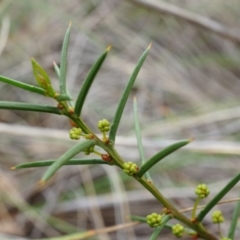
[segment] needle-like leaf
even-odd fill
[[[151,44],[150,44],[146,50],[144,52],[139,59],[135,68],[125,88],[121,98],[118,105],[113,121],[110,131],[109,135],[109,139],[113,144],[115,141],[115,139],[118,128],[121,118],[122,114],[126,104],[128,98],[134,83],[141,68],[148,54]]]
[[[92,147],[96,142],[93,140],[86,140],[88,141],[80,142],[74,146],[66,152],[57,160],[47,169],[41,180],[41,183],[44,183],[52,177],[60,167],[64,165],[73,157],[85,149],[88,148]]]
[[[67,88],[67,95],[61,95],[61,94],[56,96],[56,100],[60,102],[61,101],[68,101],[69,105],[72,106],[73,106],[73,103],[69,100],[72,100],[72,98],[70,93]],[[54,68],[55,71],[60,81],[60,69],[56,63],[57,62],[53,62]]]
[[[57,75],[60,81],[60,69],[56,63],[57,62],[53,62],[53,64],[55,72]]]
[[[135,131],[136,132],[137,142],[138,147],[141,160],[143,166],[145,163],[145,156],[143,147],[142,142],[141,132],[140,127],[138,115],[138,112],[137,101],[135,97],[133,103],[134,115]],[[146,175],[147,179],[151,180],[151,177],[148,171],[144,174]]]
[[[23,163],[15,166],[10,169],[17,169],[30,168],[43,167],[52,165],[55,161],[56,163],[56,159],[54,160],[46,160],[31,162]],[[64,164],[65,165],[79,165],[104,164],[111,165],[110,163],[101,159],[70,159],[69,161]]]
[[[154,231],[150,237],[150,240],[156,240],[161,232],[162,230],[170,219],[171,219],[171,216],[169,215],[167,215],[163,217],[161,224],[161,226],[157,227]]]
[[[107,55],[111,48],[111,46],[108,46],[106,50],[104,52],[97,60],[92,66],[87,76],[79,93],[78,97],[76,101],[75,108],[75,115],[80,116],[82,109],[84,103],[87,95],[92,84],[96,76],[104,61]]]
[[[240,201],[238,201],[235,206],[234,211],[232,215],[231,225],[230,226],[228,234],[228,238],[230,239],[234,239],[235,232],[239,217],[240,213]],[[240,198],[240,195],[239,196]]]
[[[64,95],[67,94],[66,80],[67,70],[67,57],[69,41],[70,37],[71,27],[71,23],[70,23],[68,28],[65,34],[64,40],[63,42],[61,54],[60,71],[60,93]]]
[[[65,94],[63,95],[59,94],[61,95],[57,95],[55,98],[58,102],[71,100],[71,97],[70,96]]]
[[[129,218],[133,221],[138,221],[143,223],[147,223],[147,221],[146,217],[139,216],[135,215],[130,215],[130,217]]]
[[[211,210],[226,194],[239,182],[240,178],[240,173],[239,173],[215,196],[205,207],[202,211],[200,211],[199,215],[197,217],[197,221],[200,222],[204,219],[204,218]]]
[[[140,178],[150,169],[161,160],[167,156],[168,155],[172,153],[182,147],[186,145],[192,141],[192,139],[188,140],[186,140],[180,141],[169,146],[164,149],[156,154],[147,161],[146,162],[140,169],[136,176]]]
[[[29,111],[40,112],[44,112],[48,113],[57,114],[61,115],[62,114],[60,110],[61,109],[59,109],[55,107],[44,105],[31,104],[27,103],[20,102],[16,102],[0,101],[0,109],[7,109],[18,110]]]
[[[28,84],[15,80],[5,77],[0,75],[0,82],[3,82],[11,85],[28,91],[37,93],[42,95],[46,95],[46,91],[42,88],[38,87]]]

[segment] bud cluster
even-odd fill
[[[94,152],[94,146],[91,147],[86,149],[85,148],[84,152],[87,156],[88,155],[93,152]]]
[[[123,170],[127,175],[132,176],[138,172],[139,168],[135,163],[131,162],[125,162],[123,165]]]
[[[183,235],[185,229],[184,228],[181,224],[176,224],[172,226],[172,232],[176,237],[181,238]]]
[[[153,214],[147,215],[146,219],[148,224],[151,228],[153,228],[157,227],[161,225],[162,217],[161,215],[156,213],[151,213]]]
[[[81,128],[77,128],[75,127],[71,129],[70,128],[69,134],[70,138],[75,140],[79,140],[82,133],[82,129]]]
[[[201,198],[205,198],[209,195],[210,191],[206,184],[199,184],[195,190],[196,195],[200,196],[198,197]]]
[[[98,123],[98,127],[101,132],[108,132],[110,129],[110,122],[108,120],[104,119],[100,120]]]
[[[216,224],[224,222],[224,218],[221,211],[217,210],[213,212],[212,215],[212,222]]]

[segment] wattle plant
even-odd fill
[[[166,198],[162,195],[161,191],[157,189],[149,174],[149,170],[170,154],[190,143],[193,139],[183,140],[175,143],[163,149],[150,158],[146,160],[143,149],[137,110],[137,102],[135,98],[133,104],[135,127],[141,163],[128,162],[115,150],[115,141],[120,121],[129,95],[139,72],[151,48],[151,43],[140,57],[135,67],[123,92],[117,108],[114,115],[112,123],[105,119],[95,121],[96,125],[102,134],[102,137],[98,137],[89,126],[85,124],[81,117],[82,110],[85,100],[95,78],[110,50],[111,46],[107,47],[92,66],[85,79],[77,97],[75,102],[72,101],[72,97],[67,88],[66,76],[67,70],[67,56],[71,25],[69,25],[64,38],[61,55],[60,67],[54,62],[54,68],[59,80],[59,90],[55,90],[47,73],[35,59],[32,59],[33,74],[37,82],[38,86],[31,85],[2,76],[0,76],[0,81],[31,92],[52,98],[56,102],[55,106],[38,105],[29,103],[0,101],[0,109],[5,109],[29,111],[42,112],[61,115],[68,119],[72,127],[69,132],[69,137],[78,142],[61,156],[55,160],[50,160],[27,163],[23,163],[12,168],[13,169],[48,167],[41,179],[39,184],[44,184],[57,172],[59,168],[69,165],[100,164],[106,164],[112,167],[117,167],[140,183],[146,190],[150,192],[153,196],[164,208],[161,212],[155,213],[151,213],[146,217],[131,216],[133,220],[148,223],[150,227],[155,229],[149,239],[156,239],[163,228],[170,228],[175,236],[179,238],[185,235],[189,235],[193,239],[198,239],[215,240],[220,239],[205,228],[203,222],[204,218],[223,197],[236,185],[240,178],[240,174],[234,177],[217,195],[213,197],[205,207],[197,214],[197,207],[200,200],[208,196],[210,191],[205,184],[200,184],[196,189],[197,199],[192,211],[191,218],[187,217],[183,212],[179,210]],[[234,239],[234,235],[237,223],[238,216],[240,209],[240,204],[238,203],[234,211],[228,237],[223,237],[220,232],[221,239]],[[75,159],[74,156],[83,151],[87,155],[97,155],[98,158]],[[219,212],[214,214],[213,221],[217,223],[222,222],[223,217]],[[170,223],[172,218],[180,222],[174,225]],[[103,151],[101,152],[95,151],[95,145]]]

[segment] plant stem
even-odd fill
[[[93,132],[91,129],[89,129],[87,125],[78,117],[77,117],[74,115],[67,113],[65,113],[66,116],[75,122],[76,125],[83,130],[84,133],[91,133],[96,138],[99,140],[100,140]]]
[[[209,233],[203,228],[202,227],[200,222],[200,224],[191,222],[186,216],[182,214],[165,198],[153,184],[153,183],[149,182],[147,179],[143,178],[134,177],[137,181],[147,189],[159,202],[163,204],[163,206],[170,210],[172,213],[174,218],[178,219],[180,221],[185,224],[190,228],[194,230],[202,237],[207,240],[216,240],[218,239]],[[104,150],[108,152],[113,159],[115,164],[122,168],[122,164],[125,162],[120,156],[113,146],[104,144],[101,140],[100,142],[97,141],[96,145],[103,148]]]
[[[196,212],[198,204],[199,204],[200,198],[198,197],[195,202],[192,212],[192,219],[193,221],[196,217]]]
[[[140,178],[135,176],[134,178],[150,192],[160,203],[169,210],[170,210],[174,218],[178,220],[197,232],[200,236],[206,240],[217,240],[217,238],[206,231],[201,225],[201,223],[194,223],[176,209],[159,191],[153,184],[153,183],[148,180],[144,178]],[[123,169],[122,165],[126,162],[125,161],[118,153],[111,142],[104,142],[95,135],[84,123],[84,126],[86,126],[85,131],[86,131],[93,134],[96,145],[100,147],[104,150],[110,155],[113,160],[113,163],[119,167]],[[77,125],[83,129],[82,126],[83,122],[78,118],[74,118],[72,115],[71,118]]]
[[[163,204],[163,206],[170,210],[172,213],[174,218],[178,220],[186,225],[190,228],[196,231],[199,235],[200,236],[207,240],[217,240],[217,238],[209,233],[203,228],[202,228],[201,224],[197,224],[190,221],[186,216],[182,214],[163,196],[155,186],[146,179],[142,178],[135,178],[138,182],[142,184],[148,191],[152,193],[152,194],[159,202]]]
[[[95,139],[96,141],[96,145],[97,145],[103,149],[110,155],[113,160],[115,164],[116,165],[120,167],[120,168],[124,168],[121,166],[123,165],[125,161],[121,157],[112,145],[104,142],[99,139],[99,141]]]

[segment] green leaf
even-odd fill
[[[204,218],[212,209],[231,189],[239,182],[240,178],[240,173],[239,173],[215,196],[205,207],[202,211],[198,214],[197,219],[198,222],[201,222]]]
[[[46,95],[46,91],[42,88],[41,88],[31,85],[15,80],[5,77],[0,75],[0,82],[3,82],[14,86],[28,91],[37,93],[45,96]]]
[[[137,141],[139,152],[141,158],[142,164],[145,162],[145,156],[143,148],[142,141],[140,126],[138,116],[138,112],[137,101],[135,97],[133,103],[134,115],[135,131],[136,133]]]
[[[41,183],[44,183],[53,176],[60,167],[64,165],[73,157],[82,151],[87,148],[89,148],[96,144],[97,143],[93,140],[89,140],[87,141],[81,142],[77,144],[70,149],[66,152],[57,160],[49,167],[43,176],[41,180]]]
[[[34,74],[34,76],[38,84],[41,88],[45,89],[46,93],[46,95],[51,96],[49,97],[55,98],[55,95],[56,93],[51,84],[50,78],[46,72],[34,58],[31,58],[33,72]]]
[[[62,95],[60,94],[61,95],[57,95],[55,98],[58,102],[71,100],[71,97],[70,96],[66,94]]]
[[[69,41],[70,37],[71,27],[71,23],[70,23],[68,28],[65,34],[64,40],[63,42],[61,54],[60,71],[60,93],[64,95],[67,94],[66,80],[67,68],[67,57]]]
[[[167,215],[163,217],[162,221],[161,226],[157,227],[154,231],[150,237],[150,240],[156,240],[159,235],[160,234],[162,230],[170,219],[171,219],[171,216],[169,215]]]
[[[147,223],[146,217],[138,216],[134,215],[130,215],[130,219],[134,221],[139,221],[140,222]]]
[[[67,88],[67,95],[57,95],[56,100],[60,102],[61,101],[68,101],[68,105],[69,103],[69,106],[73,106],[73,105],[72,101],[70,101],[68,100],[72,100],[72,97],[69,91],[68,90]],[[57,75],[60,80],[60,69],[56,63],[54,62],[53,61],[54,68]]]
[[[191,142],[193,140],[184,140],[173,144],[167,147],[152,157],[144,164],[136,175],[136,176],[141,178],[145,173],[161,160],[167,156],[175,151]]]
[[[234,211],[232,215],[232,218],[228,234],[228,238],[233,239],[234,239],[235,232],[239,217],[240,213],[240,201],[238,201],[235,206]],[[239,196],[240,198],[240,195]]]
[[[84,103],[87,95],[92,84],[96,76],[104,61],[107,55],[111,48],[111,46],[109,46],[105,51],[97,60],[92,66],[84,81],[83,85],[76,101],[75,108],[75,115],[80,116],[82,109]]]
[[[56,163],[56,159],[54,160],[46,160],[31,162],[23,163],[15,166],[10,169],[17,169],[30,168],[43,167],[52,165],[55,161]],[[69,161],[64,164],[65,165],[87,165],[94,164],[92,165],[99,164],[104,164],[111,165],[110,163],[101,159],[70,159]]]
[[[16,102],[0,101],[0,109],[5,109],[18,110],[29,111],[40,112],[44,112],[48,113],[57,114],[61,115],[62,114],[60,110],[61,109],[59,109],[55,107],[44,105],[30,104],[28,103]]]
[[[121,118],[122,114],[126,104],[127,100],[129,96],[134,83],[141,68],[148,54],[151,44],[150,44],[146,50],[144,52],[139,59],[135,68],[125,88],[119,103],[116,111],[110,131],[109,135],[109,139],[113,144],[115,141],[115,139],[118,128]]]
[[[134,115],[135,131],[136,132],[137,142],[138,147],[141,160],[143,166],[145,163],[145,156],[143,147],[142,142],[141,132],[140,127],[138,115],[138,112],[137,101],[135,97],[133,103]],[[148,171],[147,170],[146,175],[145,173],[147,179],[152,180],[150,175]]]
[[[56,63],[57,62],[53,62],[54,69],[56,74],[57,74],[57,75],[60,80],[60,69]]]

